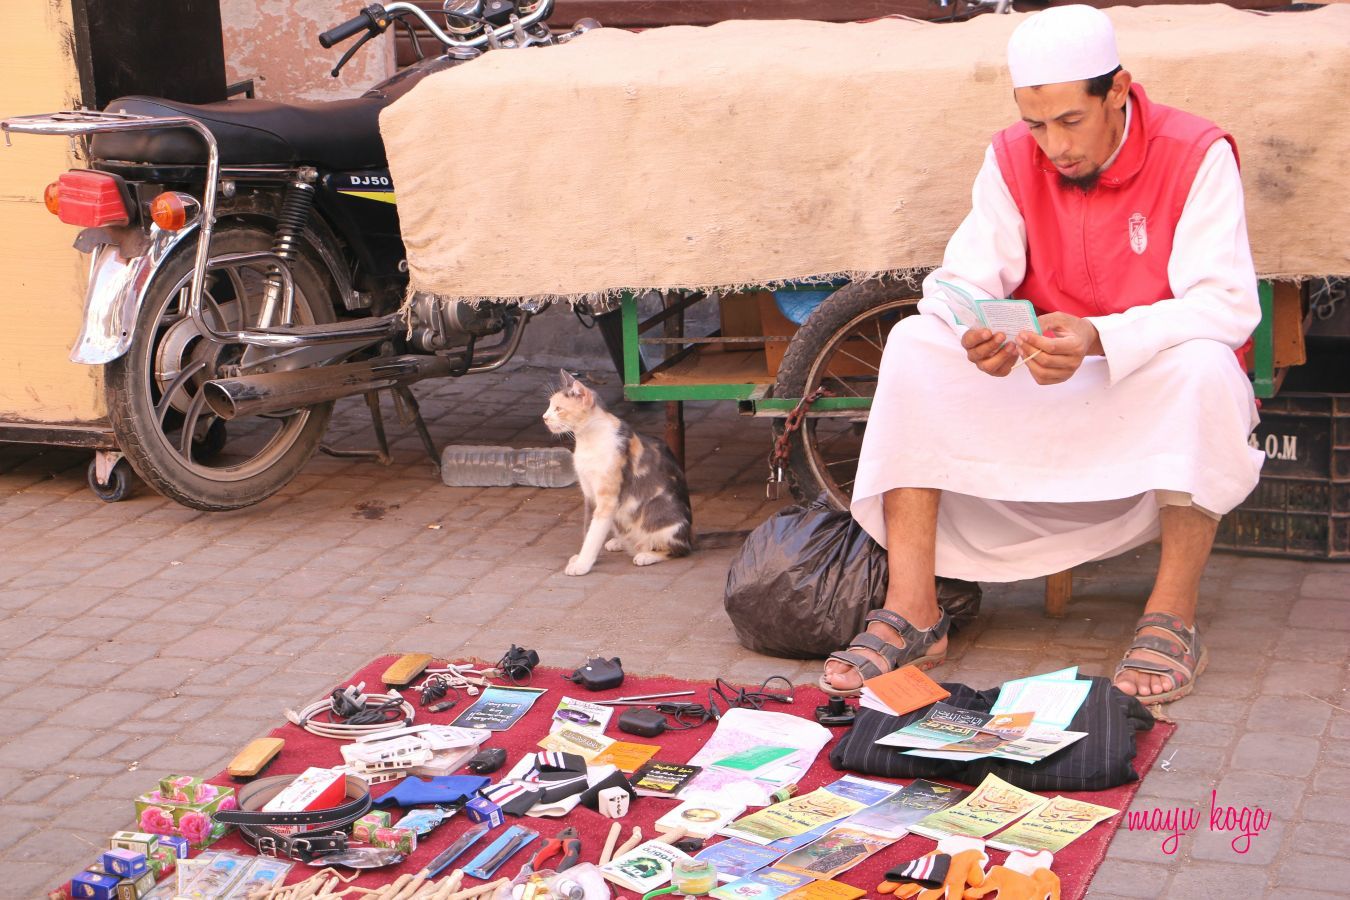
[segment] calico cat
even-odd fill
[[[692,543],[692,512],[685,477],[671,451],[662,443],[634,432],[626,423],[607,411],[595,392],[565,371],[542,419],[553,434],[570,434],[575,438],[574,465],[590,519],[580,552],[571,557],[564,571],[567,576],[586,575],[593,566],[601,549],[631,553],[634,565],[643,566],[690,554]]]

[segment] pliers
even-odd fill
[[[566,827],[555,837],[544,844],[527,865],[525,872],[539,871],[545,868],[545,863],[554,856],[561,854],[562,858],[552,870],[560,873],[578,863],[581,847],[581,842],[578,831],[573,827]]]

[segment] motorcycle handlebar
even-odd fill
[[[318,39],[321,46],[327,49],[361,32],[378,26],[371,14],[369,9],[364,9],[359,15],[320,34]]]

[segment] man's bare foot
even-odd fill
[[[835,659],[830,659],[825,663],[824,680],[834,690],[842,692],[852,692],[860,689],[864,678],[856,667]],[[873,621],[868,623],[866,631],[893,646],[902,650],[907,646],[905,640],[895,628],[883,622]],[[891,663],[878,653],[864,647],[851,646],[849,650],[872,662],[883,672],[891,671]],[[927,647],[920,655],[927,657],[945,657],[949,639],[944,635]],[[928,631],[941,620],[940,616],[921,630]],[[938,664],[934,662],[925,667]]]

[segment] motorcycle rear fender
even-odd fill
[[[106,364],[122,356],[130,346],[137,317],[150,285],[167,258],[182,241],[196,232],[196,222],[172,233],[153,225],[148,236],[137,231],[138,242],[122,229],[91,229],[81,233],[75,246],[92,252],[82,329],[69,358],[76,363],[92,365]]]

